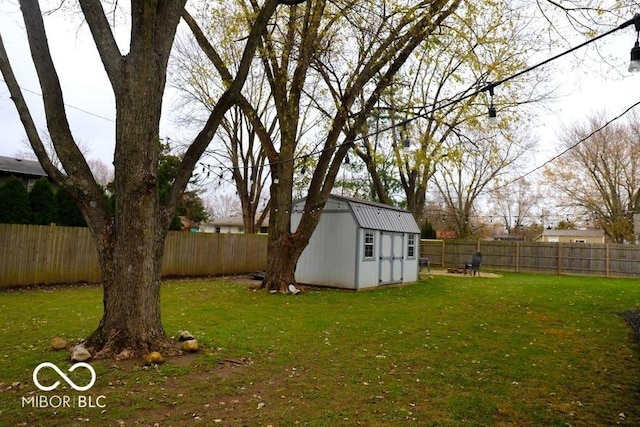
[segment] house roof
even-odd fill
[[[46,173],[38,161],[34,160],[20,159],[10,157],[0,156],[0,171],[10,174],[15,174],[24,176],[43,177],[47,177]]]
[[[351,209],[358,224],[361,228],[374,229],[392,232],[397,232],[420,233],[420,229],[411,213],[405,210],[388,205],[336,195],[331,194],[329,199],[345,202]],[[299,202],[306,199],[302,199],[297,202]]]

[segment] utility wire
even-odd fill
[[[425,118],[440,110],[471,98],[488,91],[492,94],[494,89],[498,86],[521,76],[575,51],[591,43],[601,39],[617,31],[632,25],[640,27],[640,14],[636,14],[633,18],[608,31],[525,69],[498,81],[489,83],[483,87],[458,98],[440,104],[427,111],[401,121],[395,124],[375,131],[366,135],[361,135],[353,139],[331,147],[317,150],[291,158],[269,163],[271,165],[281,164],[307,158],[311,156],[334,150],[339,148],[362,140],[366,137],[375,136],[386,131],[401,127],[421,118]],[[573,145],[536,168],[517,178],[497,188],[501,188],[527,176],[542,168],[560,157],[583,142],[594,134],[620,118],[640,103],[639,101],[620,114]],[[104,120],[114,123],[114,120],[91,112],[87,110],[64,103],[67,107]],[[40,93],[21,87],[25,91],[43,97]],[[236,169],[227,167],[227,171]]]
[[[523,179],[550,164],[578,146],[590,138],[594,135],[621,118],[640,104],[639,100],[618,115],[610,119],[601,126],[594,130],[584,137],[540,165],[526,173],[512,180],[497,187],[492,188],[490,191],[496,191],[512,184],[522,179]]]
[[[115,120],[111,119],[112,118],[105,117],[82,108],[66,103],[64,105],[69,108],[92,116],[115,124]],[[44,97],[41,93],[29,89],[22,86],[19,86],[22,91],[30,93],[40,97]],[[1,77],[0,79],[3,83],[7,83]]]
[[[421,118],[426,118],[430,116],[435,112],[444,109],[488,91],[493,94],[494,89],[498,86],[521,76],[545,65],[553,61],[569,54],[591,43],[599,40],[615,32],[635,24],[637,29],[640,25],[640,14],[636,14],[633,18],[610,30],[536,64],[507,77],[495,82],[488,83],[484,86],[463,96],[442,103],[425,112],[418,114],[394,124],[377,130],[368,134],[359,136],[353,139],[334,146],[314,151],[288,159],[283,159],[276,162],[271,162],[270,165],[274,165],[281,164],[307,158],[314,155],[321,154],[328,151],[332,151],[344,146],[353,144],[364,139],[396,128],[405,126],[410,123]],[[615,121],[638,104],[636,104],[611,121]],[[565,153],[562,153],[545,163],[545,165],[559,157]],[[600,130],[610,123],[609,121],[606,125],[594,132],[594,133]],[[535,171],[535,170],[524,175],[527,176]],[[574,145],[578,145],[584,141],[580,141]]]

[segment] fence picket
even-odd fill
[[[640,277],[640,246],[617,244],[554,243],[530,242],[441,240],[421,240],[420,257],[428,257],[432,266],[459,267],[469,260],[473,252],[480,250],[483,254],[483,269],[502,271],[597,275],[609,277]],[[88,228],[7,224],[0,224],[0,287],[77,282],[100,283],[100,274],[97,251]],[[247,273],[265,269],[267,257],[267,236],[259,235],[169,232],[165,245],[162,272],[163,276],[199,276]]]
[[[570,274],[593,275],[609,277],[640,277],[640,245],[610,244],[564,243],[501,241],[429,240],[421,240],[421,257],[428,257],[432,266],[449,267],[462,267],[474,251],[479,249],[483,255],[482,268],[499,271],[552,273],[557,274]]]
[[[88,228],[7,224],[0,224],[0,287],[79,282],[97,283],[101,281],[97,252],[94,242]],[[163,276],[201,276],[245,273],[266,269],[267,236],[259,235],[196,233],[176,232],[170,231],[167,237],[165,245],[162,269]]]

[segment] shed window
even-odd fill
[[[408,237],[408,249],[407,253],[409,258],[415,257],[415,234],[409,234]]]
[[[374,233],[370,231],[366,231],[368,232],[365,232],[364,245],[364,258],[373,258],[374,256]]]

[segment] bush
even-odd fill
[[[48,225],[58,223],[58,208],[56,198],[52,188],[49,182],[46,178],[40,178],[34,185],[29,193],[29,199],[32,216],[32,224],[41,225]]]
[[[85,219],[76,203],[68,192],[61,189],[59,189],[56,194],[56,199],[58,208],[59,224],[65,226],[85,227],[86,223]]]
[[[32,216],[28,192],[21,179],[11,175],[0,187],[0,223],[6,223],[27,224],[31,223]]]

